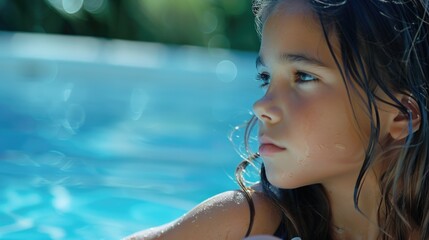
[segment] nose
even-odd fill
[[[253,110],[258,119],[264,123],[269,124],[274,124],[280,121],[281,119],[281,111],[279,107],[274,103],[274,99],[268,95],[266,95],[254,103],[253,108]]]

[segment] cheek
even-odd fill
[[[309,106],[297,111],[303,111],[296,114],[296,126],[301,126],[296,129],[294,134],[296,139],[299,139],[297,148],[301,157],[301,161],[311,160],[315,159],[321,161],[321,160],[330,161],[361,161],[364,151],[364,138],[358,129],[364,126],[357,126],[356,121],[350,108],[346,105],[339,105],[336,99],[328,99],[313,106]]]

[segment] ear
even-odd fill
[[[419,130],[421,121],[420,112],[419,108],[417,103],[413,97],[408,95],[401,95],[401,102],[407,109],[406,113],[399,111],[395,117],[390,127],[390,134],[393,139],[400,140],[406,138],[410,134],[409,129],[410,113],[411,115],[411,125],[413,133]]]

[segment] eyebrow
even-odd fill
[[[313,65],[319,67],[328,68],[326,67],[328,66],[318,59],[308,56],[304,54],[295,54],[283,53],[279,55],[278,59],[280,62],[295,63],[300,63],[308,65]],[[258,68],[261,66],[265,66],[264,60],[263,60],[262,56],[258,56],[256,59],[256,68]]]

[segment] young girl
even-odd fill
[[[242,239],[247,236],[273,235],[285,240],[297,237],[306,239],[429,239],[428,79],[429,71],[428,0],[257,0],[254,4],[257,25],[261,38],[261,47],[257,62],[258,77],[266,91],[265,96],[254,104],[255,117],[250,121],[247,130],[247,140],[253,125],[258,125],[260,148],[254,155],[249,149],[249,158],[238,167],[237,174],[243,190],[223,193],[204,202],[175,222],[136,234],[128,239]],[[251,161],[260,156],[263,161],[260,184],[248,188],[242,183],[241,172]]]

